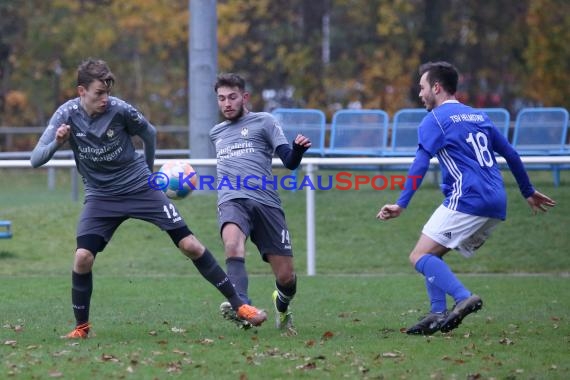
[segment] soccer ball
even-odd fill
[[[189,196],[196,187],[197,179],[197,174],[194,169],[188,161],[180,160],[169,160],[160,168],[159,172],[162,173],[156,180],[157,189],[158,187],[165,193],[168,198],[176,200]]]

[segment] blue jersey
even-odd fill
[[[505,157],[525,197],[530,196],[534,191],[518,155],[502,134],[493,124],[485,113],[455,101],[447,101],[427,114],[418,128],[418,138],[419,148],[427,152],[430,157],[436,156],[440,164],[442,176],[442,191],[445,197],[443,205],[450,209],[468,214],[505,220],[506,216],[507,198],[501,173],[496,161],[494,151]],[[408,192],[410,198],[413,193]]]

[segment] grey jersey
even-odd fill
[[[106,111],[92,118],[81,107],[79,98],[71,99],[57,109],[32,154],[32,166],[37,167],[49,161],[58,148],[55,136],[57,128],[62,124],[67,124],[71,126],[69,141],[76,163],[79,172],[82,176],[85,185],[86,195],[120,195],[129,193],[146,186],[154,158],[155,140],[155,128],[131,105],[116,97],[110,97]],[[145,154],[150,156],[145,160],[144,156],[136,152],[130,136],[139,135],[145,144]]]
[[[271,114],[264,112],[249,112],[236,121],[225,121],[214,126],[210,132],[210,137],[216,149],[218,190],[218,205],[230,199],[243,198],[248,198],[273,207],[281,207],[281,202],[277,191],[279,183],[273,184],[267,182],[273,180],[272,167],[272,160],[276,147],[288,143],[278,122]]]

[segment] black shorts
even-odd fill
[[[218,219],[220,231],[226,223],[235,223],[242,231],[256,246],[261,254],[264,261],[268,261],[266,255],[270,254],[288,256],[293,256],[290,234],[285,220],[285,216],[282,209],[265,205],[250,199],[239,198],[227,201],[218,206]]]
[[[138,219],[152,223],[161,229],[167,231],[177,230],[182,231],[187,230],[186,236],[191,233],[182,217],[177,210],[173,202],[161,191],[154,190],[150,188],[145,188],[138,192],[126,195],[105,197],[97,196],[87,196],[77,226],[77,237],[92,235],[102,236],[105,243],[109,242],[115,231],[122,222],[130,218]]]

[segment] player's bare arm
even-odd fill
[[[548,207],[554,207],[556,204],[556,202],[547,196],[537,191],[535,191],[531,196],[527,198],[527,202],[532,210],[533,214],[537,214],[539,212],[547,212]]]
[[[396,204],[386,204],[381,208],[376,217],[378,219],[383,220],[387,220],[398,217],[404,210],[405,209]]]

